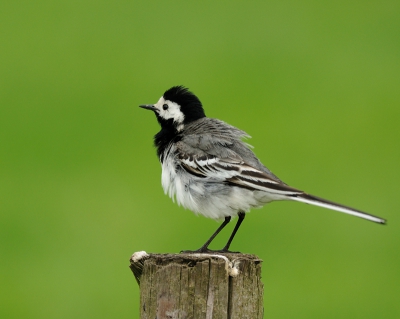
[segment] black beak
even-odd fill
[[[139,105],[139,107],[150,110],[155,111],[157,111],[157,108],[152,104],[148,104],[144,105]]]

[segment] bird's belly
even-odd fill
[[[272,197],[267,193],[259,191],[254,191],[239,187],[230,185],[218,180],[213,179],[193,177],[187,174],[183,174],[170,164],[164,162],[162,173],[162,185],[165,193],[169,195],[173,200],[176,199],[177,203],[197,214],[200,214],[206,217],[216,219],[221,219],[228,216],[236,216],[239,211],[247,212],[252,208],[260,207],[271,201],[276,199]]]

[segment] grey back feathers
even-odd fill
[[[249,145],[242,140],[250,137],[247,133],[220,120],[209,118],[203,118],[186,126],[182,133],[182,140],[177,143],[177,147],[184,153],[199,156],[211,155],[223,159],[234,161],[251,166],[269,175],[270,178],[281,182],[278,177],[274,175],[271,171],[262,164],[249,147]]]

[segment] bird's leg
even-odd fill
[[[238,220],[232,233],[229,239],[228,240],[227,244],[225,246],[221,251],[222,252],[229,252],[229,248],[232,241],[235,235],[239,228],[245,217],[245,213],[243,212],[239,212],[238,215]]]
[[[206,242],[204,245],[197,250],[193,251],[188,250],[184,251],[181,251],[181,253],[201,253],[214,252],[210,250],[209,251],[208,247],[211,242],[230,221],[231,220],[231,216],[227,216],[229,217],[225,217],[225,220],[213,234]]]

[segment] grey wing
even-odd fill
[[[254,190],[259,190],[282,195],[296,195],[303,192],[290,187],[281,181],[264,166],[260,162],[249,148],[240,138],[249,137],[246,133],[221,121],[212,119],[207,119],[208,121],[201,123],[195,123],[197,126],[188,130],[183,136],[182,140],[176,144],[176,153],[181,166],[189,173],[197,177],[226,183]]]
[[[250,148],[248,144],[241,140],[251,137],[245,132],[220,120],[209,118],[203,118],[189,125],[185,128],[183,141],[188,149],[187,151],[191,153],[198,151],[218,157],[223,158],[232,158],[239,159],[249,165],[267,174],[272,179],[283,183],[280,179],[261,163]]]

